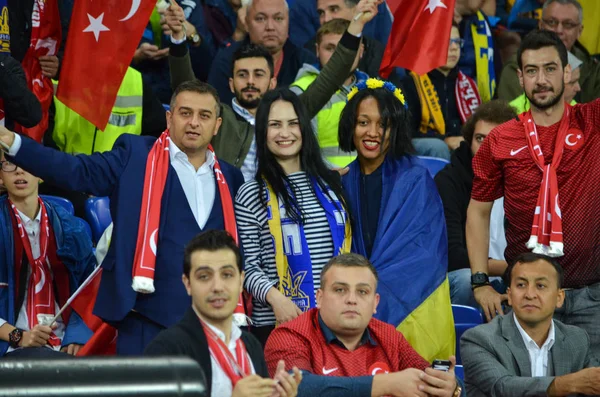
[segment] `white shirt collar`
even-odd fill
[[[177,159],[183,160],[189,164],[188,156],[175,145],[172,139],[169,139],[169,151],[170,161],[173,162]],[[203,164],[201,168],[208,167],[212,170],[215,163],[215,156],[210,150],[206,150],[206,160],[204,164]]]
[[[241,338],[242,333],[241,329],[232,322],[232,327],[230,340],[229,344],[229,348],[235,347],[235,345],[238,339]],[[209,324],[205,321],[203,321],[203,325],[208,326],[224,343],[226,339],[225,335],[221,330],[210,324]]]
[[[17,208],[17,211],[23,223],[27,225],[28,224],[32,224],[30,223],[34,222],[39,224],[41,221],[41,208],[39,208],[36,217],[33,219],[31,219],[26,215],[19,210]]]
[[[248,110],[242,107],[239,103],[236,98],[232,98],[232,107],[235,112],[243,118],[249,123],[254,126],[255,124],[255,116],[248,111]]]
[[[554,322],[552,319],[551,323],[547,338],[543,345],[540,348],[537,344],[526,332],[522,327],[519,322],[513,310],[514,320],[519,331],[527,348],[534,347],[538,349],[545,349],[548,351],[551,349],[555,341],[555,331]]]

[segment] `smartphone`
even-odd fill
[[[432,368],[438,370],[446,372],[448,372],[452,363],[448,360],[445,360],[435,359],[432,364]]]

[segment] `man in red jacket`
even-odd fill
[[[270,374],[275,371],[279,360],[284,360],[287,368],[298,367],[303,373],[303,380],[298,391],[298,397],[319,395],[338,396],[372,395],[415,396],[459,396],[461,391],[454,374],[455,357],[450,358],[451,364],[448,372],[436,370],[412,348],[403,335],[391,325],[372,318],[379,301],[377,271],[367,259],[357,254],[345,254],[332,258],[321,271],[321,286],[316,295],[318,309],[313,309],[291,321],[281,325],[272,332],[266,344],[265,356]]]

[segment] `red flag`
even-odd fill
[[[29,89],[33,92],[41,103],[42,111],[42,119],[39,124],[31,128],[26,128],[21,126],[17,126],[17,131],[25,134],[41,143],[44,134],[48,126],[48,112],[53,99],[53,85],[50,78],[42,75],[42,69],[39,61],[39,57],[44,56],[52,56],[57,54],[60,44],[62,35],[58,5],[57,0],[35,0],[32,15],[32,28],[30,46],[22,62],[22,65],[25,72]]]
[[[447,59],[451,27],[454,13],[455,0],[388,0],[390,9],[395,10],[392,28],[380,67],[380,74],[387,78],[394,67],[402,67],[420,74],[425,74],[432,70],[445,64]]]
[[[69,29],[69,33],[58,91],[58,98],[67,106],[85,118],[101,130],[105,129],[120,86],[132,58],[155,5],[156,0],[81,0],[75,2]]]
[[[81,317],[85,323],[94,333],[90,339],[76,355],[81,356],[112,355],[116,354],[116,339],[117,333],[116,329],[104,322],[98,317],[93,314],[93,309],[95,305],[97,294],[101,279],[102,269],[97,274],[72,302],[72,307]]]

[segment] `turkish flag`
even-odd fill
[[[388,0],[388,4],[394,15],[394,20],[380,68],[380,74],[387,78],[392,71],[394,67],[402,67],[421,75],[446,64],[451,29],[454,12],[455,0]]]
[[[73,301],[71,306],[80,316],[84,322],[94,333],[85,345],[81,348],[77,354],[79,356],[116,355],[116,339],[117,333],[116,329],[104,322],[98,317],[93,314],[93,309],[95,305],[97,294],[101,279],[102,268],[96,274]]]
[[[62,34],[57,0],[34,0],[31,23],[32,25],[30,45],[22,63],[26,76],[28,87],[36,96],[41,104],[42,112],[42,119],[35,127],[27,128],[18,125],[15,129],[40,143],[48,126],[48,114],[53,98],[54,93],[53,84],[50,78],[43,75],[39,60],[40,56],[56,56],[60,45]]]
[[[75,2],[69,29],[69,34],[58,89],[57,96],[63,103],[103,131],[106,127],[122,81],[155,5],[156,0],[80,0]]]

